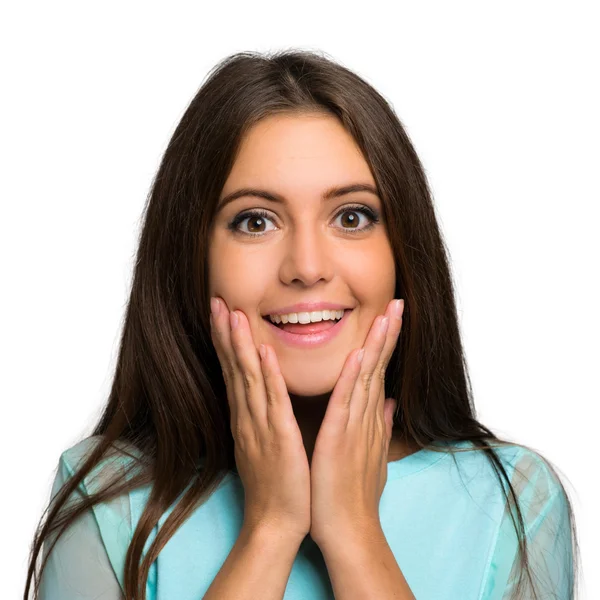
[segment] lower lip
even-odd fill
[[[344,311],[343,317],[332,327],[322,332],[311,334],[297,334],[288,332],[274,325],[268,318],[264,319],[281,341],[289,345],[304,348],[313,348],[325,344],[333,339],[341,330],[352,311],[349,309]]]

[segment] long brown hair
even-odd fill
[[[522,572],[530,577],[523,517],[514,488],[494,448],[511,442],[498,438],[475,418],[471,386],[460,335],[448,254],[438,224],[425,172],[405,129],[387,101],[359,76],[322,54],[300,50],[287,50],[266,55],[246,51],[227,57],[212,70],[183,115],[166,150],[148,196],[114,378],[106,407],[93,432],[101,441],[56,497],[44,523],[40,520],[31,549],[24,600],[28,598],[33,578],[35,599],[40,581],[35,567],[43,542],[54,532],[61,532],[90,507],[152,482],[151,493],[127,552],[124,581],[126,599],[145,600],[145,584],[150,566],[171,536],[218,485],[227,471],[236,471],[226,389],[210,333],[207,262],[208,242],[216,204],[246,131],[271,114],[323,114],[336,116],[358,144],[373,173],[381,200],[397,271],[395,298],[405,298],[403,331],[386,372],[385,396],[398,399],[393,435],[420,447],[435,449],[431,443],[468,440],[487,455],[501,483],[505,479],[518,519],[512,518],[518,535]],[[132,470],[64,513],[59,510],[87,474],[120,444],[137,448]],[[145,542],[160,517],[187,488],[139,565]],[[578,548],[572,505],[568,502],[574,545]]]

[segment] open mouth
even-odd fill
[[[319,346],[333,339],[340,331],[354,309],[346,309],[341,319],[337,320],[328,320],[303,324],[282,323],[278,324],[273,323],[268,316],[263,318],[272,329],[281,342],[295,346],[307,348]]]
[[[344,315],[338,319],[327,319],[319,321],[306,323],[282,323],[284,322],[275,323],[267,316],[263,318],[270,324],[284,331],[295,334],[303,335],[320,333],[320,332],[329,330],[343,319]],[[345,310],[344,314],[351,311],[349,310]]]

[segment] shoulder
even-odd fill
[[[515,444],[497,451],[515,494],[522,520],[524,533],[527,543],[527,560],[535,575],[537,589],[540,584],[546,592],[560,593],[555,597],[565,598],[570,597],[573,577],[572,562],[571,514],[567,493],[555,466],[542,452],[529,447]],[[491,547],[486,574],[482,582],[481,599],[490,600],[503,600],[513,596],[521,565],[518,559],[520,548],[519,539],[521,535],[517,526],[515,505],[507,485],[503,480],[507,498],[497,530],[494,543]],[[533,581],[525,579],[527,599],[533,596],[529,586]]]
[[[93,518],[94,528],[87,528],[84,533],[90,539],[99,534],[110,563],[122,589],[126,554],[133,535],[133,530],[130,491],[93,504],[81,518]],[[132,445],[119,441],[112,445],[80,483],[75,494],[79,498],[93,494],[104,489],[114,480],[119,478],[123,473],[123,468],[141,456],[141,452]],[[64,450],[60,455],[57,474],[52,494],[52,498],[66,481],[76,473],[102,440],[101,436],[90,436]]]
[[[527,446],[510,442],[498,442],[494,441],[489,444],[509,476],[513,478],[514,482],[520,485],[529,480],[542,479],[546,482],[551,492],[557,492],[562,486],[561,479],[554,464],[539,451]],[[476,466],[490,463],[489,450],[479,449],[478,444],[467,441],[455,443],[456,456],[461,457],[461,462],[467,465],[471,463]]]
[[[134,446],[118,439],[109,448],[96,463],[84,479],[81,486],[86,493],[94,492],[109,480],[122,474],[123,470],[132,463],[136,463],[141,456],[141,452]],[[87,437],[64,450],[59,457],[58,466],[58,475],[63,481],[73,476],[96,449],[102,440],[102,436],[96,435]]]
[[[542,512],[545,505],[557,499],[566,499],[567,495],[561,477],[552,462],[539,451],[524,445],[510,442],[490,441],[489,442],[505,473],[519,501],[521,508],[526,507],[529,516]],[[452,452],[463,482],[469,484],[469,489],[480,489],[482,493],[492,493],[495,489],[499,494],[501,483],[506,493],[510,494],[507,480],[503,475],[488,450],[478,448],[481,444],[468,441],[462,441],[455,444]]]
[[[515,458],[511,482],[518,500],[524,521],[527,534],[533,536],[541,528],[564,528],[571,521],[569,496],[563,482],[564,475],[560,475],[557,466],[547,457],[538,451],[527,447],[523,447]]]
[[[534,489],[537,496],[546,500],[554,498],[557,494],[565,494],[565,489],[557,468],[548,457],[541,452],[530,447],[518,444],[514,444],[500,450],[499,456],[507,468],[509,476],[517,494],[521,494],[530,488]]]
[[[85,438],[64,450],[60,456],[67,464],[80,464],[95,450],[102,440],[102,435],[93,435]],[[137,457],[141,456],[141,452],[133,445],[122,440],[117,440],[112,443],[108,453],[104,454],[103,458],[112,458],[117,457],[120,459],[133,455]]]
[[[531,535],[541,526],[544,521],[559,520],[564,523],[570,518],[568,515],[569,497],[563,481],[564,475],[559,474],[557,466],[546,456],[538,450],[524,445],[511,443],[502,445],[494,449],[505,470],[518,503],[524,522],[526,532]],[[507,495],[507,502],[505,516],[509,516],[508,506],[514,506],[514,501],[505,478],[501,477],[503,486]]]

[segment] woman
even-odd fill
[[[460,335],[448,260],[423,168],[405,131],[388,103],[359,76],[321,55],[303,51],[286,51],[267,56],[247,52],[228,57],[212,72],[187,109],[168,146],[154,182],[146,212],[114,381],[105,410],[92,435],[61,454],[48,515],[34,539],[25,597],[32,586],[35,561],[43,546],[39,598],[176,599],[386,597],[492,600],[541,597],[550,592],[562,600],[574,597],[577,543],[571,505],[558,475],[547,460],[530,448],[500,439],[476,420]]]

